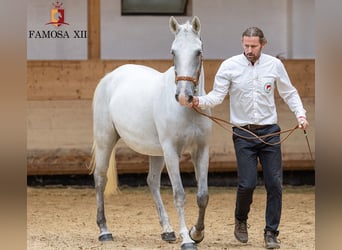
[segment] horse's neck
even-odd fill
[[[206,94],[205,89],[205,83],[204,68],[202,64],[201,69],[201,73],[199,78],[198,87],[198,95],[204,95]]]
[[[176,90],[175,75],[174,67],[172,65],[169,69],[162,74],[162,78],[163,86],[161,98],[168,98],[172,99],[175,98],[174,95]]]
[[[171,66],[168,70],[164,72],[162,77],[164,78],[163,82],[164,81],[166,85],[173,84],[174,84],[175,87],[175,75],[174,66]]]

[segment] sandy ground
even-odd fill
[[[173,244],[163,242],[160,237],[161,230],[152,198],[147,187],[133,188],[121,188],[121,193],[116,196],[109,197],[106,202],[106,209],[107,223],[114,236],[114,241],[102,243],[97,240],[99,230],[96,224],[96,211],[95,190],[90,187],[51,187],[39,188],[27,187],[27,249],[42,249],[46,250],[53,249],[126,249],[137,250],[150,249],[180,249],[180,238]],[[263,240],[265,192],[263,187],[258,187],[255,193],[249,220],[249,242],[245,244],[240,243],[233,237],[234,223],[233,215],[235,199],[235,188],[223,188],[211,187],[209,191],[210,197],[206,215],[206,227],[204,240],[198,245],[198,249],[254,249],[264,249]],[[315,187],[284,187],[282,221],[279,229],[280,231],[281,249],[302,250],[315,249]],[[186,210],[186,219],[189,229],[197,219],[196,189],[192,188],[186,188],[187,197]],[[174,207],[171,188],[166,187],[162,189],[162,196],[174,230],[178,233],[179,226],[177,213]]]

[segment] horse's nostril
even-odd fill
[[[177,93],[175,96],[176,101],[179,102],[179,97]]]
[[[193,100],[193,96],[191,96],[193,95],[189,96],[188,101],[188,103],[191,103]]]

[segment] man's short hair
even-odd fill
[[[256,27],[250,27],[248,28],[242,33],[242,37],[246,36],[249,37],[255,37],[253,36],[259,37],[260,41],[260,43],[266,43],[267,41],[262,30],[260,28]]]

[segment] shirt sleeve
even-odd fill
[[[285,68],[283,64],[279,59],[277,62],[278,79],[277,77],[277,87],[279,94],[285,102],[289,107],[291,111],[295,114],[296,118],[301,117],[306,117],[306,111],[303,106],[302,102],[297,90],[292,84],[287,73]]]
[[[220,66],[215,76],[213,87],[213,88],[207,95],[203,96],[199,96],[199,107],[202,108],[210,108],[222,103],[224,99],[228,92],[230,81],[228,75],[228,68],[225,61]]]

